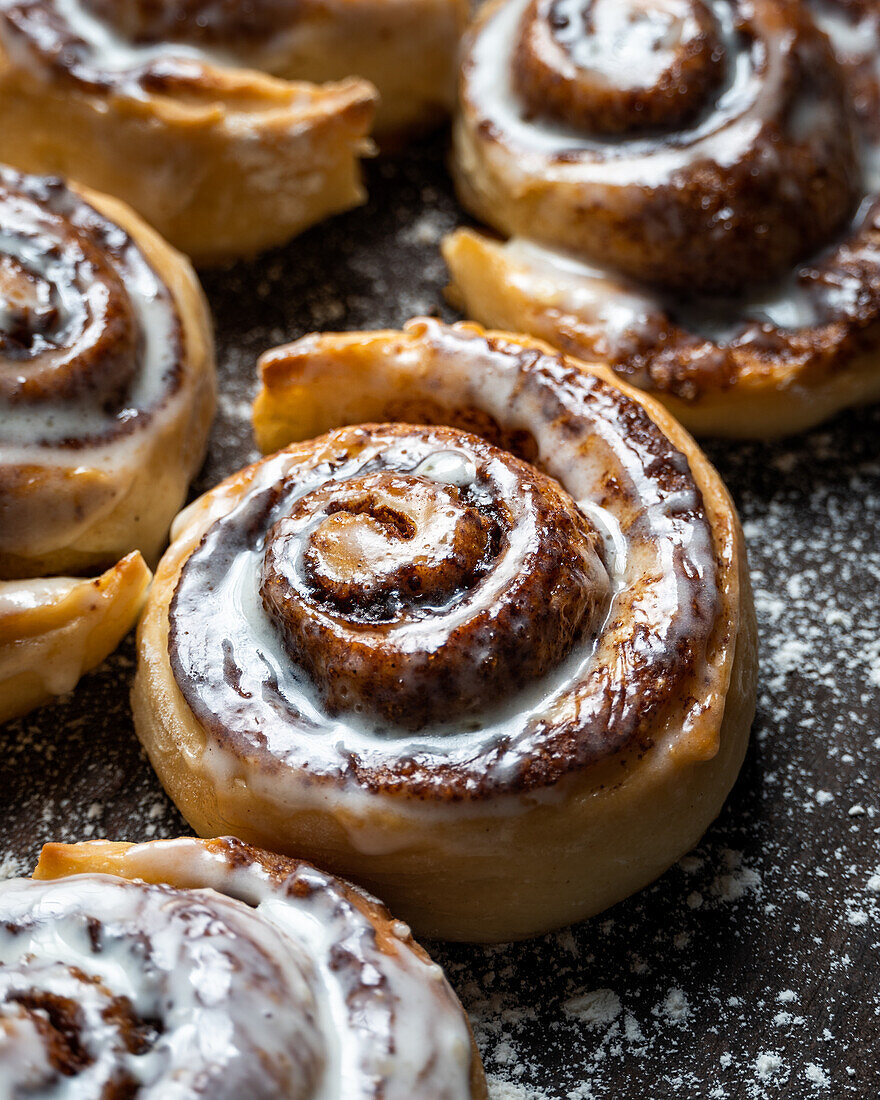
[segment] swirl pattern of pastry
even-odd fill
[[[464,1013],[438,967],[377,901],[305,863],[261,852],[233,839],[203,841],[183,839],[136,845],[102,842],[45,846],[33,878],[0,883],[0,1067],[5,1095],[84,1098],[155,1097],[274,1100],[408,1100],[417,1096],[448,1100],[483,1100],[488,1094]]]
[[[53,178],[28,176],[0,167],[0,720],[30,707],[34,701],[70,689],[80,670],[98,663],[133,623],[149,574],[141,557],[118,561],[137,550],[155,564],[165,543],[169,526],[203,457],[214,406],[214,360],[210,323],[198,283],[188,264],[127,208],[105,196],[72,188]],[[119,561],[108,575],[91,583],[53,575],[104,569]]]
[[[642,886],[697,840],[722,803],[741,762],[754,704],[754,626],[736,514],[714,471],[672,419],[612,384],[609,373],[552,355],[542,344],[419,320],[402,332],[311,337],[266,355],[254,424],[263,450],[305,438],[233,476],[179,516],[142,620],[133,702],[138,733],[168,791],[200,834],[210,835],[217,825],[276,850],[298,851],[377,890],[421,930],[454,938],[499,939],[527,935],[595,912]]]
[[[376,91],[368,81],[351,77],[322,86],[273,76],[240,66],[260,63],[251,51],[262,48],[283,68],[283,42],[269,31],[293,20],[292,5],[266,0],[247,6],[206,2],[158,4],[135,0],[112,4],[96,0],[0,0],[0,159],[31,172],[58,172],[125,200],[170,241],[198,261],[213,262],[279,244],[323,218],[363,201],[358,158],[371,151],[367,135],[375,113]],[[317,57],[329,21],[320,3],[295,34],[292,49]]]
[[[880,396],[880,67],[880,12],[874,3],[759,0],[497,0],[481,12],[468,38],[462,67],[456,137],[456,180],[464,205],[510,239],[504,243],[465,228],[443,242],[453,276],[452,298],[481,322],[531,332],[574,354],[607,362],[623,378],[652,392],[693,431],[761,437],[805,428],[848,405]]]

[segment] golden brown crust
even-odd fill
[[[96,579],[53,578],[48,582],[0,582],[0,723],[24,714],[55,696],[71,691],[82,674],[98,666],[115,648],[134,625],[143,604],[151,576],[140,554],[135,551]]]
[[[693,649],[693,673],[684,654],[676,657],[687,684],[654,709],[648,705],[637,737],[612,750],[583,755],[590,738],[546,751],[535,741],[526,769],[507,764],[507,780],[484,764],[459,787],[466,772],[451,741],[425,773],[426,753],[409,749],[387,780],[373,784],[352,750],[350,768],[334,780],[322,775],[322,743],[311,733],[308,769],[293,766],[299,743],[266,715],[266,742],[240,742],[199,721],[182,692],[168,659],[169,606],[183,568],[198,546],[210,547],[234,503],[258,498],[275,463],[294,463],[311,445],[300,445],[233,476],[181,515],[141,626],[133,705],[138,732],[168,792],[200,833],[216,832],[218,825],[277,850],[312,853],[324,864],[374,888],[419,929],[451,938],[496,939],[524,936],[595,912],[644,884],[690,846],[716,814],[741,762],[755,703],[755,634],[742,542],[734,510],[721,483],[691,439],[659,406],[625,387],[630,447],[650,449],[655,429],[683,455],[703,501],[717,579],[712,588],[718,601],[704,648]],[[540,465],[559,452],[550,425],[578,440],[577,418],[556,414],[550,393],[578,393],[578,371],[589,371],[613,424],[617,386],[606,369],[566,363],[548,390],[532,390],[527,364],[558,363],[548,347],[524,338],[419,320],[404,331],[311,337],[266,358],[255,416],[258,438],[268,448],[323,431],[335,423],[394,416],[399,408],[432,409],[438,421],[456,421],[460,410],[530,440]],[[284,762],[266,751],[266,745],[284,743]],[[256,699],[260,692],[248,678],[240,689]],[[533,391],[538,421],[525,413]],[[616,488],[601,506],[617,509]],[[617,836],[624,837],[629,855],[622,861]],[[235,650],[235,630],[227,620],[224,629]],[[513,372],[494,376],[500,362]],[[419,870],[431,865],[430,882]]]
[[[368,82],[352,78],[321,87],[219,65],[198,58],[164,61],[146,46],[148,61],[139,65],[137,47],[128,66],[92,69],[92,53],[57,14],[44,28],[39,4],[27,3],[0,14],[0,102],[6,122],[0,136],[0,158],[30,172],[58,172],[123,199],[149,221],[163,236],[199,262],[216,262],[281,243],[318,220],[364,201],[357,158],[370,152],[367,136],[373,117],[377,93]],[[38,29],[57,36],[56,51],[42,46]],[[70,37],[70,49],[60,46]]]
[[[355,76],[376,86],[380,99],[376,113],[376,131],[384,142],[397,140],[447,118],[454,106],[457,45],[470,11],[466,0],[251,0],[245,5],[214,0],[188,0],[176,3],[154,3],[149,0],[74,0],[61,14],[53,0],[10,0],[8,18],[10,36],[34,40],[38,35],[53,47],[40,50],[56,78],[94,89],[122,87],[134,71],[137,80],[148,92],[160,91],[169,78],[191,70],[193,56],[295,82],[334,83]],[[96,42],[87,17],[92,17],[116,44],[116,50]]]
[[[215,263],[282,243],[316,222],[364,201],[358,160],[373,150],[368,138],[379,100],[370,76],[381,85],[380,131],[398,137],[442,119],[453,107],[457,42],[467,16],[467,0],[300,0],[294,5],[261,2],[244,10],[222,5],[107,4],[76,0],[62,10],[53,0],[11,0],[0,7],[0,107],[4,113],[0,158],[30,172],[59,172],[124,199],[175,245],[201,263]]]
[[[880,397],[880,319],[873,320],[874,279],[866,275],[861,296],[864,313],[847,324],[838,321],[813,329],[771,333],[766,325],[753,325],[752,339],[723,346],[690,333],[654,308],[650,297],[632,302],[633,289],[607,276],[598,283],[572,272],[570,265],[548,270],[548,256],[520,246],[514,249],[476,230],[458,229],[443,241],[443,253],[453,279],[447,296],[469,316],[486,325],[530,333],[571,355],[608,362],[619,378],[648,391],[694,434],[764,439],[807,429],[849,406],[875,401]],[[594,289],[610,308],[648,312],[648,323],[623,336],[596,314]]]

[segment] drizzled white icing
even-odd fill
[[[305,729],[322,729],[321,737],[309,737],[308,755],[312,771],[333,770],[340,758],[339,745],[366,760],[383,758],[392,739],[397,758],[427,753],[442,759],[449,754],[467,756],[480,746],[513,735],[555,708],[572,682],[583,675],[593,654],[594,640],[591,635],[551,672],[522,686],[513,698],[489,699],[480,715],[441,723],[415,734],[372,721],[352,710],[335,718],[328,713],[307,673],[290,659],[282,638],[265,609],[259,588],[264,547],[262,539],[236,553],[229,566],[214,582],[211,602],[226,609],[227,622],[245,622],[261,666],[257,675],[275,685],[281,698],[295,701]],[[509,533],[509,545],[486,579],[478,597],[482,605],[499,600],[538,535],[529,512]],[[249,495],[228,516],[234,527],[239,513],[244,516],[261,490],[279,484],[295,473],[302,481],[295,491],[284,496],[285,508],[306,495],[312,484],[299,463],[282,454],[264,463]],[[468,602],[444,609],[444,614],[433,626],[430,620],[418,619],[397,629],[428,651],[441,647],[448,634],[474,614]],[[475,473],[471,460],[456,451],[438,451],[418,463],[412,471],[448,484],[469,484]],[[298,755],[298,745],[291,754],[290,729],[266,725],[262,726],[268,752],[282,761]],[[615,547],[614,565],[621,567],[626,551],[619,546],[619,524],[594,504],[589,515]],[[371,456],[369,450],[333,473],[340,483],[355,475]],[[401,447],[401,452],[385,451],[382,457],[391,469],[412,466],[410,454]],[[512,473],[501,471],[506,477],[497,490],[502,499],[511,499],[519,489]],[[220,531],[208,534],[205,549],[208,559],[214,551],[213,540],[222,538]],[[476,674],[485,655],[474,651],[470,659]],[[519,763],[514,753],[507,765],[512,773]],[[241,684],[257,691],[243,672]],[[619,574],[613,575],[613,587],[623,584]]]
[[[83,582],[79,578],[53,577],[14,581],[7,581],[0,583],[0,615],[30,610],[56,602],[68,595],[73,588]]]
[[[125,92],[135,98],[144,98],[147,94],[139,83],[139,75],[153,63],[176,59],[200,64],[228,63],[231,57],[218,50],[209,50],[184,43],[136,44],[129,41],[101,19],[89,12],[79,0],[47,0],[44,6],[51,8],[57,14],[66,30],[77,39],[79,48],[83,50],[85,64],[96,73],[102,73],[117,78]],[[13,56],[26,64],[32,57],[30,49],[38,59],[44,49],[51,52],[53,32],[44,26],[40,33],[34,33],[37,28],[31,23],[31,39],[25,38],[4,25],[0,18],[0,39]],[[0,0],[0,12],[21,6],[19,0]]]
[[[189,889],[145,885],[105,875],[79,875],[49,882],[10,880],[0,887],[0,1096],[16,1096],[15,1084],[47,1069],[36,1038],[10,994],[30,988],[71,997],[81,1008],[85,1046],[93,1061],[73,1077],[50,1075],[39,1095],[66,1100],[101,1096],[101,1084],[121,1071],[139,1084],[138,1096],[164,1100],[197,1096],[327,1100],[411,1100],[416,1096],[460,1100],[469,1096],[470,1041],[465,1020],[438,968],[397,937],[393,951],[379,948],[369,920],[329,877],[303,864],[291,879],[282,879],[252,861],[233,867],[222,850],[183,840],[139,846],[129,852],[133,873],[175,882]],[[102,1014],[110,996],[125,999],[150,1034],[141,1052],[126,1051]]]
[[[607,270],[603,270],[579,259],[519,237],[512,237],[501,246],[512,266],[511,276],[515,285],[529,296],[572,314],[590,324],[600,326],[611,342],[616,343],[628,334],[647,330],[659,307],[659,301],[656,294]],[[517,277],[517,272],[522,272],[526,281]]]
[[[598,74],[619,88],[636,88],[654,85],[667,67],[667,50],[674,50],[698,35],[699,27],[689,0],[667,0],[664,8],[655,10],[645,7],[639,11],[640,19],[633,19],[632,6],[613,1],[594,5],[591,15],[595,32],[588,37],[583,34],[583,0],[556,0],[553,14],[565,25],[555,26],[555,39],[570,55],[572,73],[577,67]]]
[[[412,470],[413,475],[424,477],[430,480],[463,488],[472,484],[476,477],[476,469],[474,463],[468,456],[456,451],[438,451],[422,461]]]
[[[3,409],[0,439],[6,461],[32,461],[55,454],[54,444],[65,439],[99,437],[161,404],[167,393],[170,377],[179,356],[177,332],[179,322],[166,290],[139,248],[118,230],[118,239],[112,243],[120,249],[119,271],[142,338],[138,370],[124,408],[107,410],[83,401],[58,401],[48,405],[19,402]],[[98,297],[107,293],[100,282],[84,288],[70,285],[64,276],[67,267],[53,256],[52,245],[57,233],[57,218],[47,215],[42,223],[33,224],[33,206],[24,213],[9,204],[0,236],[0,255],[14,258],[26,270],[45,281],[58,305],[60,319],[54,327],[53,342],[62,347],[67,340],[87,354],[101,334],[96,328],[101,322],[105,311]],[[72,211],[84,201],[73,195],[58,202],[59,212]]]
[[[712,111],[659,146],[654,138],[603,139],[551,121],[528,119],[512,86],[510,61],[520,22],[530,0],[512,0],[498,7],[475,39],[467,64],[469,98],[477,114],[497,127],[501,140],[516,152],[526,155],[525,173],[532,153],[542,157],[565,150],[590,150],[601,155],[574,163],[545,160],[541,167],[545,178],[588,180],[605,184],[658,186],[668,181],[673,173],[706,158],[726,167],[737,163],[752,147],[756,135],[766,120],[772,117],[783,89],[785,41],[756,44],[755,51],[737,48],[732,8],[725,0],[708,0],[731,59],[726,78],[712,105]],[[756,79],[756,70],[761,69],[761,79]]]
[[[547,306],[563,310],[587,324],[599,326],[611,349],[624,349],[627,338],[648,337],[665,315],[671,315],[689,331],[723,345],[736,336],[749,321],[773,324],[780,329],[790,331],[812,327],[848,305],[857,289],[844,281],[821,291],[803,286],[799,267],[770,286],[758,284],[750,295],[735,298],[707,297],[675,300],[651,288],[523,238],[512,237],[500,247],[513,266],[507,276],[533,300]],[[858,213],[853,225],[862,223],[865,212]]]

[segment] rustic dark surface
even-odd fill
[[[762,639],[762,685],[751,751],[727,807],[700,846],[649,889],[595,920],[530,943],[492,948],[432,945],[472,1016],[496,1100],[822,1097],[880,1096],[880,787],[877,763],[880,747],[880,409],[847,414],[825,428],[777,445],[708,445],[740,508],[749,544]],[[443,310],[438,239],[460,219],[444,169],[441,141],[369,166],[370,205],[323,226],[256,262],[205,275],[205,286],[216,316],[222,397],[209,458],[196,488],[199,492],[255,456],[248,419],[258,353],[310,330],[397,326],[418,312]],[[28,871],[42,841],[100,836],[136,840],[186,831],[137,747],[127,704],[134,652],[130,641],[70,697],[0,730],[0,874]]]

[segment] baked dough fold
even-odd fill
[[[96,579],[58,577],[0,582],[0,724],[73,689],[82,674],[98,666],[111,653],[136,622],[152,575],[138,552],[133,552]]]
[[[104,4],[95,0],[1,0],[0,5],[0,108],[5,122],[0,135],[0,158],[27,171],[59,173],[121,198],[147,219],[166,239],[201,263],[213,263],[280,244],[320,220],[364,201],[358,159],[372,151],[368,136],[378,95],[370,83],[342,71],[343,79],[320,86],[299,79],[285,79],[248,67],[247,55],[261,39],[236,25],[246,17],[232,9],[208,11],[213,5]],[[323,9],[309,15],[289,44],[293,70],[297,51],[313,57],[320,70],[326,29],[336,16]],[[274,36],[264,37],[263,47],[271,51],[280,44]],[[162,36],[170,19],[175,31],[169,41]],[[256,6],[268,17],[272,6],[263,0]],[[271,54],[282,71],[285,67],[282,57]]]

